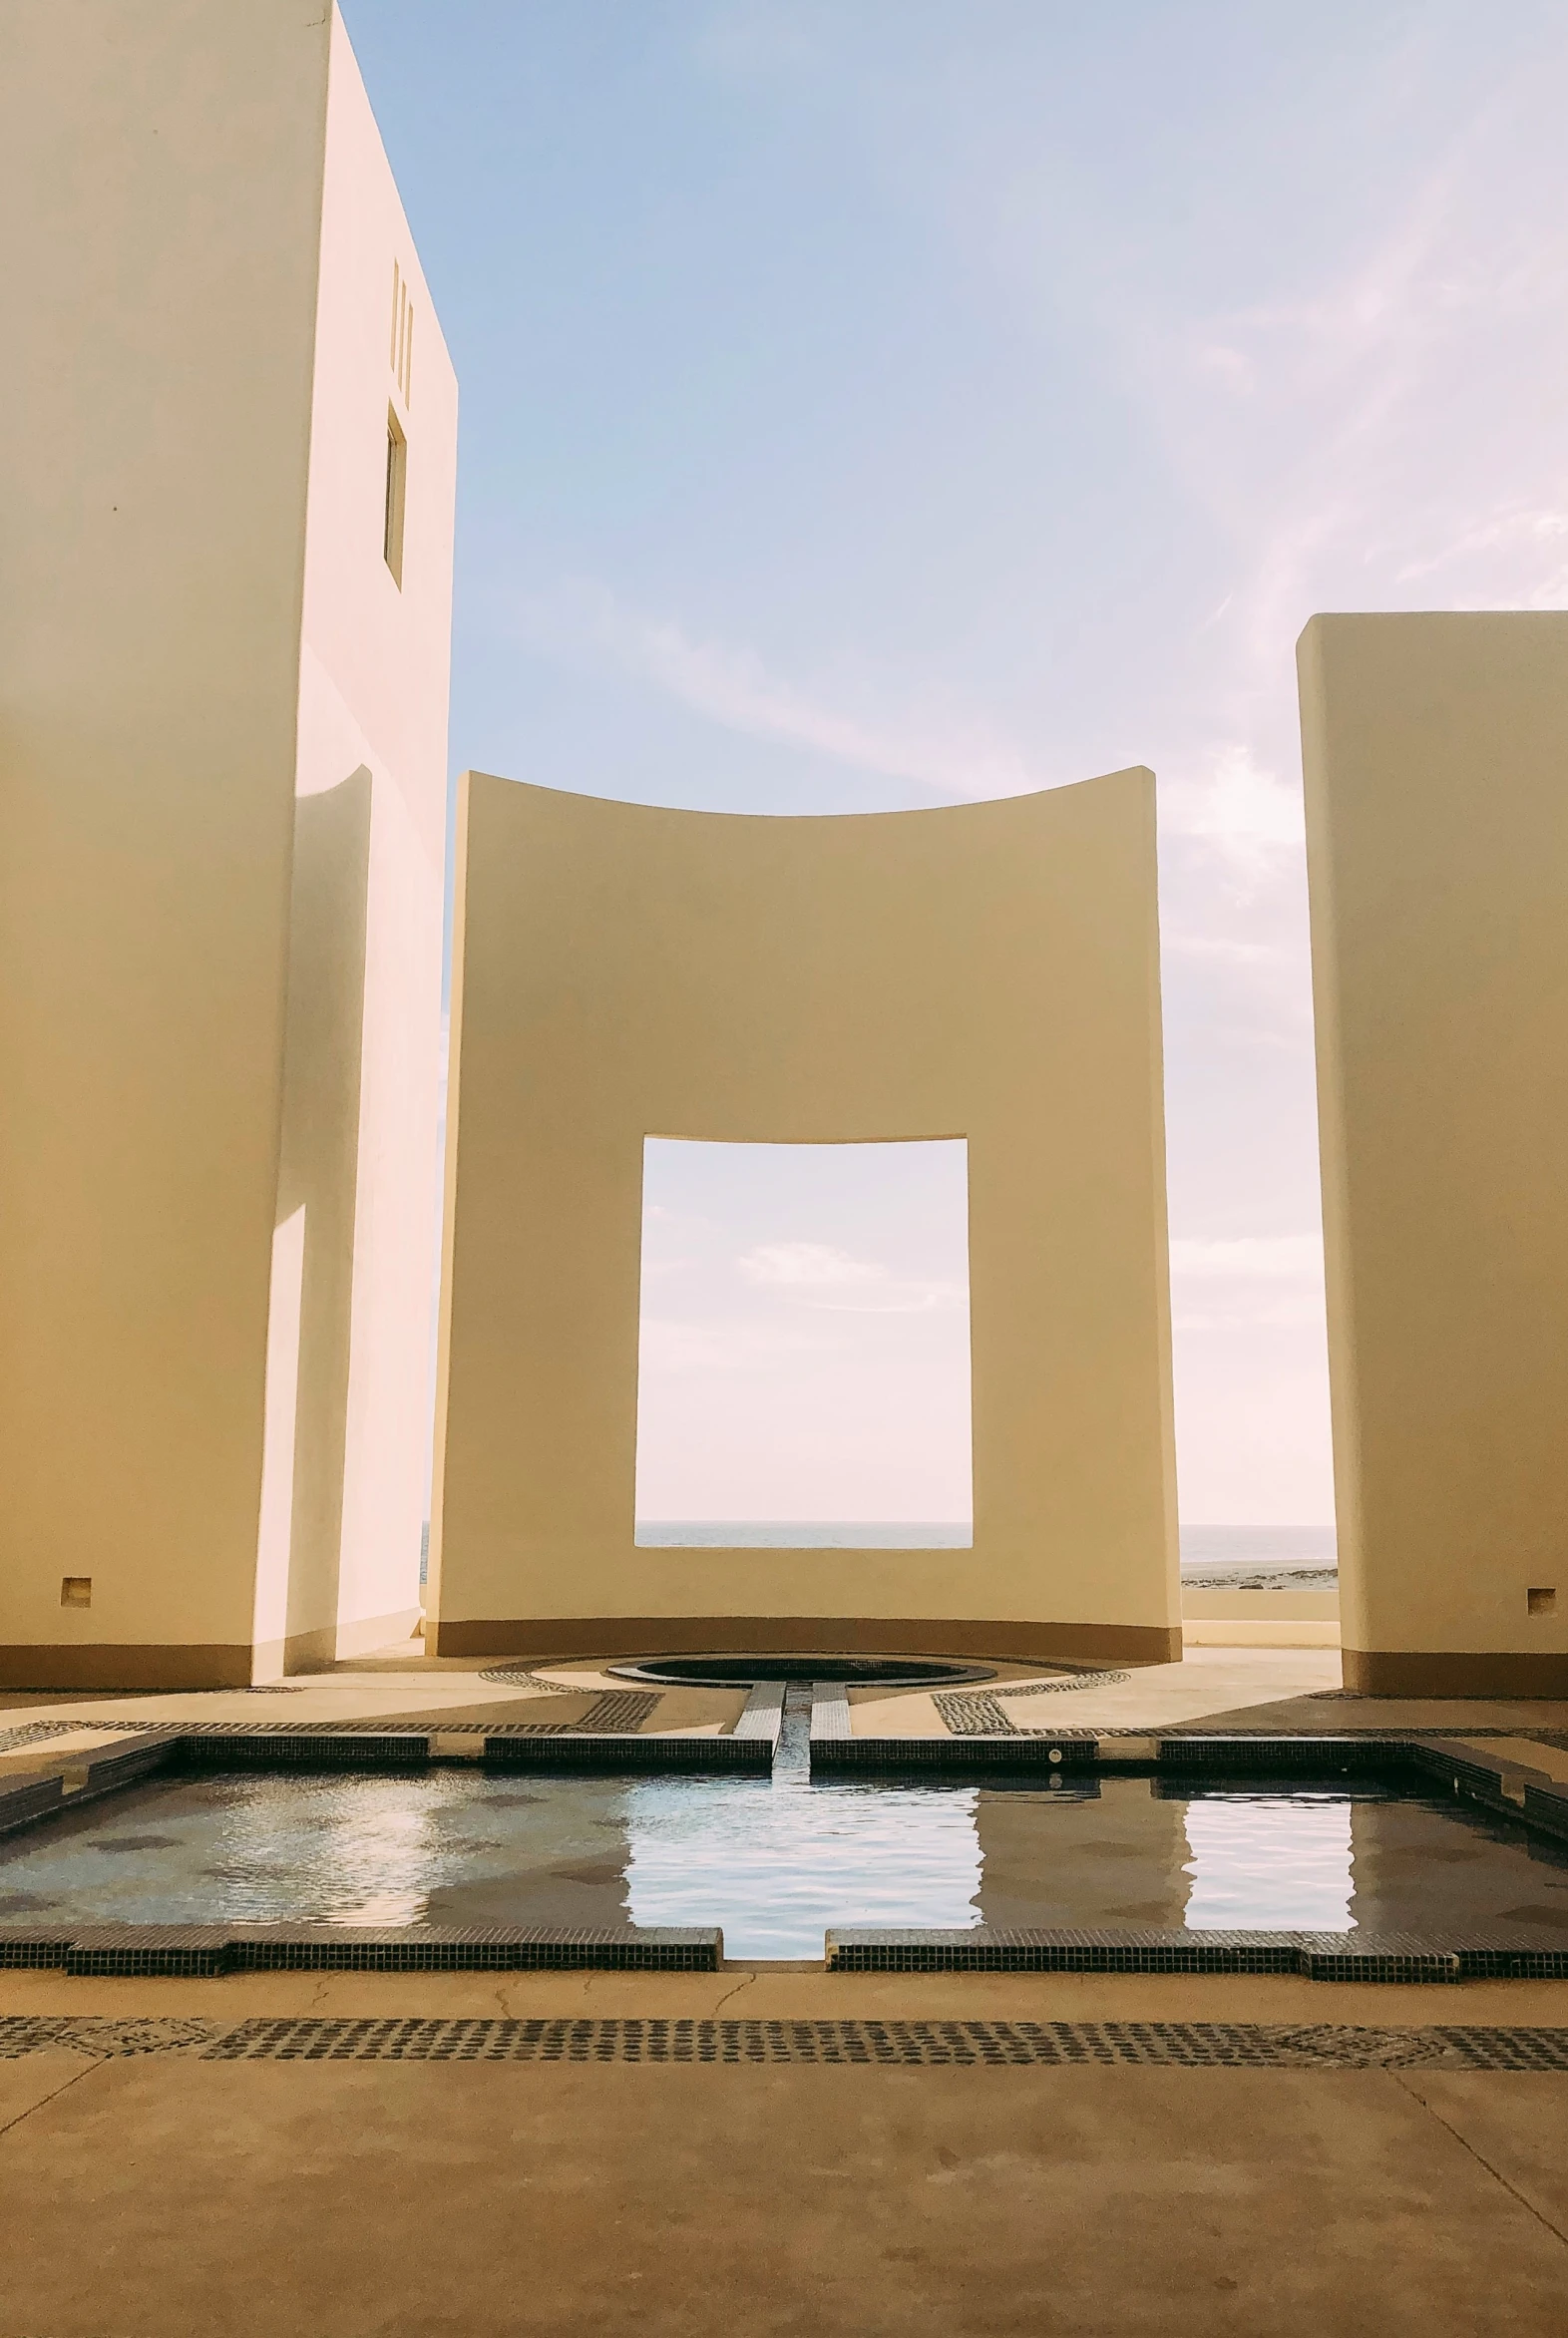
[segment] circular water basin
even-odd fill
[[[793,1682],[838,1681],[850,1686],[946,1687],[994,1679],[992,1669],[932,1658],[813,1653],[782,1655],[671,1655],[606,1667],[614,1677],[664,1686],[749,1687],[762,1680]]]

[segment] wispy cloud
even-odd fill
[[[1559,606],[1568,594],[1568,460],[1536,384],[1560,378],[1568,350],[1568,237],[1560,199],[1562,156],[1549,126],[1558,119],[1564,63],[1560,40],[1529,66],[1478,91],[1473,109],[1343,265],[1311,289],[1162,328],[1132,313],[1126,328],[1150,414],[1178,476],[1227,529],[1239,558],[1226,620],[1233,706],[1255,736],[1259,695],[1276,692],[1296,633],[1314,606],[1409,606],[1413,586],[1440,579],[1439,605]]]
[[[876,1262],[858,1259],[840,1248],[807,1241],[763,1244],[741,1255],[736,1263],[744,1279],[754,1284],[811,1290],[832,1289],[888,1281],[888,1268]]]
[[[1304,845],[1304,814],[1300,784],[1286,784],[1276,772],[1260,765],[1247,745],[1237,741],[1218,746],[1191,776],[1179,773],[1160,782],[1161,826],[1170,834],[1198,841],[1219,853],[1242,880],[1272,876],[1281,856],[1299,857]]]
[[[519,626],[529,646],[562,662],[620,671],[730,731],[806,749],[855,770],[916,783],[945,795],[978,799],[1025,792],[1053,783],[1016,745],[980,718],[956,722],[946,717],[893,722],[854,714],[776,674],[753,648],[694,632],[674,618],[631,607],[598,582],[579,580],[530,596],[520,605]]]
[[[735,1263],[744,1279],[755,1286],[769,1287],[800,1304],[821,1312],[868,1314],[911,1314],[963,1308],[968,1302],[964,1284],[946,1279],[898,1278],[882,1263],[858,1258],[836,1247],[808,1242],[763,1244],[740,1256]],[[854,1290],[866,1295],[858,1299],[842,1296]]]

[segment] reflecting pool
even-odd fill
[[[0,1923],[86,1921],[603,1926],[721,1924],[732,1958],[819,1958],[828,1926],[997,1926],[1460,1932],[1498,1926],[1537,1932],[1544,1945],[1568,1942],[1568,1850],[1472,1803],[1396,1793],[1372,1783],[1241,1782],[1121,1775],[1061,1783],[818,1780],[788,1762],[774,1777],[488,1775],[455,1767],[387,1774],[259,1772],[153,1780],[0,1845]]]

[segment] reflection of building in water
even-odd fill
[[[1291,1793],[1287,1787],[1259,1792],[1243,1788],[1196,1793],[1186,1802],[1184,1823],[1189,1846],[1192,1879],[1185,1920],[1192,1931],[1260,1930],[1345,1931],[1351,1923],[1351,1803],[1345,1793]],[[1161,1790],[1180,1795],[1186,1787],[1174,1784]]]
[[[462,1879],[430,1888],[426,1920],[432,1924],[469,1926],[493,1924],[620,1929],[629,1923],[627,1873],[631,1853],[625,1785],[613,1779],[552,1774],[533,1779],[487,1781],[487,1791],[462,1800],[438,1816],[440,1843],[433,1865],[460,1874]]]
[[[1441,1930],[1456,1936],[1472,1928],[1568,1933],[1568,1855],[1562,1848],[1460,1800],[1435,1807],[1412,1801],[1360,1801],[1352,1805],[1353,1921],[1366,1931],[1430,1933],[1435,1903],[1441,1908]]]
[[[1147,1778],[1110,1776],[1094,1787],[1064,1782],[1059,1788],[987,1786],[979,1795],[978,1825],[982,1857],[980,1904],[987,1926],[1056,1928],[1098,1925],[1120,1928],[1174,1928],[1182,1925],[1188,1892],[1187,1846],[1182,1803],[1154,1799]]]

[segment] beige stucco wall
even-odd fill
[[[1568,614],[1320,615],[1300,642],[1345,1668],[1350,1686],[1487,1692],[1568,1691]],[[1529,1588],[1556,1589],[1556,1614],[1528,1614]]]
[[[430,1343],[439,1175],[437,1148],[440,995],[457,415],[457,382],[342,20],[335,18],[330,60],[300,662],[294,929],[278,1227],[301,1205],[305,1311],[298,1344],[289,1535],[263,1546],[255,1636],[268,1664],[306,1663],[359,1652],[414,1624],[429,1472]],[[408,446],[402,582],[382,559],[387,407],[393,408]],[[286,1389],[293,1361],[286,1338],[270,1376]],[[288,1470],[278,1420],[268,1442]],[[345,976],[344,953],[357,952],[358,979]]]
[[[7,12],[0,89],[0,220],[7,294],[7,416],[0,449],[0,1678],[248,1680],[255,1621],[269,1319],[288,1322],[287,1294],[269,1293],[275,1225],[323,1189],[355,1255],[295,1292],[294,1315],[330,1324],[321,1385],[344,1379],[345,1450],[355,1438],[360,1320],[375,1331],[365,1280],[390,1288],[360,1232],[368,1217],[398,1227],[422,1205],[403,1173],[367,1172],[365,1136],[389,1148],[406,1121],[381,1103],[405,1046],[424,1114],[434,1069],[434,994],[400,1041],[392,1029],[411,985],[430,991],[432,869],[440,864],[436,731],[445,727],[445,582],[434,582],[417,618],[356,652],[380,565],[390,263],[400,223],[335,13],[196,0],[18,0]],[[450,400],[432,327],[414,389],[432,414],[429,506],[410,523],[410,549],[450,511]],[[303,1475],[317,1550],[338,1496],[316,1378],[288,1390],[312,1456]],[[382,235],[373,259],[379,366],[373,398],[352,383],[354,235]],[[361,584],[334,532],[363,523],[363,469],[344,454],[355,399],[370,427],[375,499]],[[413,1604],[406,1540],[398,1584],[347,1558],[341,1596],[350,1609]],[[299,1090],[338,1064],[319,1125],[282,1130],[286,1027]],[[301,798],[343,788],[342,816],[301,806],[302,951],[288,995],[297,781]],[[342,1506],[361,1554],[381,1535],[362,1459]],[[361,957],[371,975],[362,1064],[355,1062],[343,987]],[[91,1609],[61,1608],[62,1576],[92,1577]],[[384,974],[405,912],[415,933],[409,966]],[[351,1285],[357,1337],[346,1361],[341,1306]],[[410,1505],[400,1443],[388,1503]],[[272,1471],[272,1518],[289,1514]]]
[[[430,1603],[442,1654],[615,1646],[974,1646],[994,1654],[1107,1654],[1161,1660],[1179,1653],[1165,1233],[1153,779],[1132,770],[1042,795],[890,816],[780,819],[681,813],[581,798],[474,773],[463,784],[448,1156],[448,1223]],[[633,1537],[642,1151],[645,1136],[819,1143],[964,1136],[969,1142],[975,1524],[971,1551],[639,1550]]]

